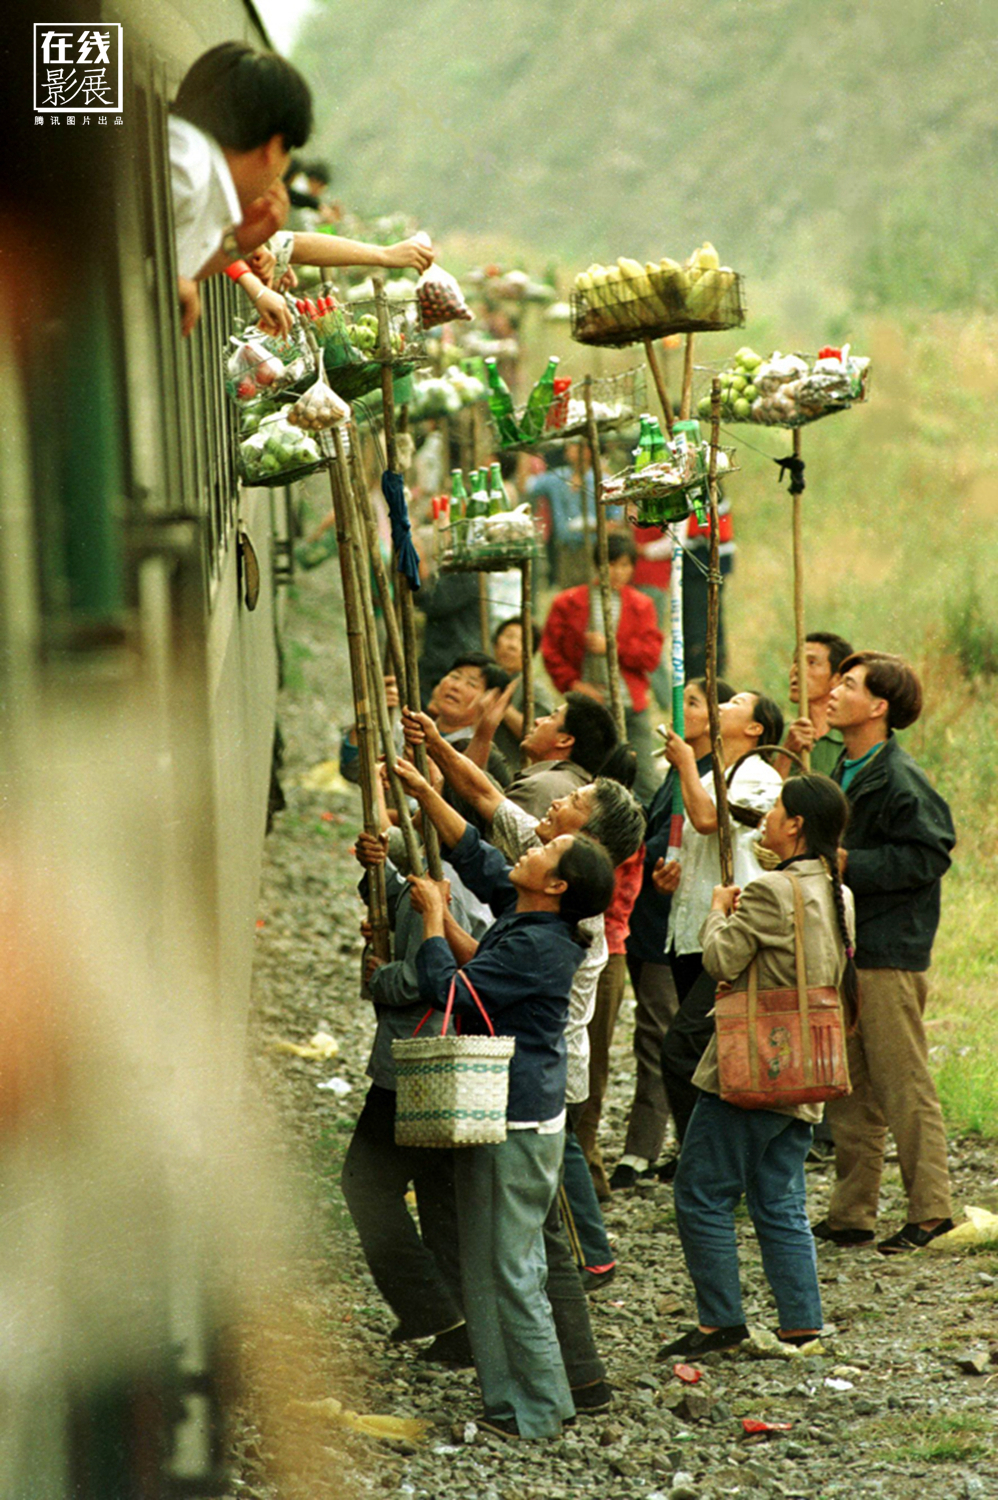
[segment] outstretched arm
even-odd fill
[[[490,821],[503,797],[502,791],[495,786],[485,772],[469,756],[462,753],[442,737],[432,719],[424,713],[417,713],[407,708],[403,710],[403,729],[408,745],[425,743],[427,751],[455,792],[469,802],[484,819]]]
[[[418,802],[423,813],[433,823],[443,844],[449,848],[455,847],[461,840],[467,827],[466,820],[435,791],[428,782],[409,761],[399,758],[395,765],[395,771],[406,792]]]

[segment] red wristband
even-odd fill
[[[237,284],[241,277],[249,273],[250,268],[246,262],[242,260],[237,260],[228,265],[225,269],[225,273]]]

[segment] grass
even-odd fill
[[[878,1459],[897,1462],[932,1463],[961,1463],[991,1457],[993,1444],[993,1430],[990,1418],[971,1414],[939,1414],[930,1416],[897,1417],[877,1423],[885,1445],[878,1453]]]

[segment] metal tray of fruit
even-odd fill
[[[722,331],[743,325],[745,320],[741,277],[727,267],[690,270],[677,266],[654,269],[650,264],[642,269],[634,262],[639,271],[628,274],[613,266],[601,277],[590,277],[591,285],[575,288],[570,296],[572,338],[578,342],[597,346],[620,347],[677,334],[705,331]]]

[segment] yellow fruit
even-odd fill
[[[587,291],[592,289],[593,283],[591,275],[586,272],[583,272],[578,274],[575,280],[575,286],[578,291]]]
[[[635,260],[624,257],[618,258],[617,265],[623,277],[627,278],[644,276],[644,268]]]
[[[710,242],[705,242],[695,254],[696,263],[704,270],[711,269],[718,269],[720,265],[718,253]]]

